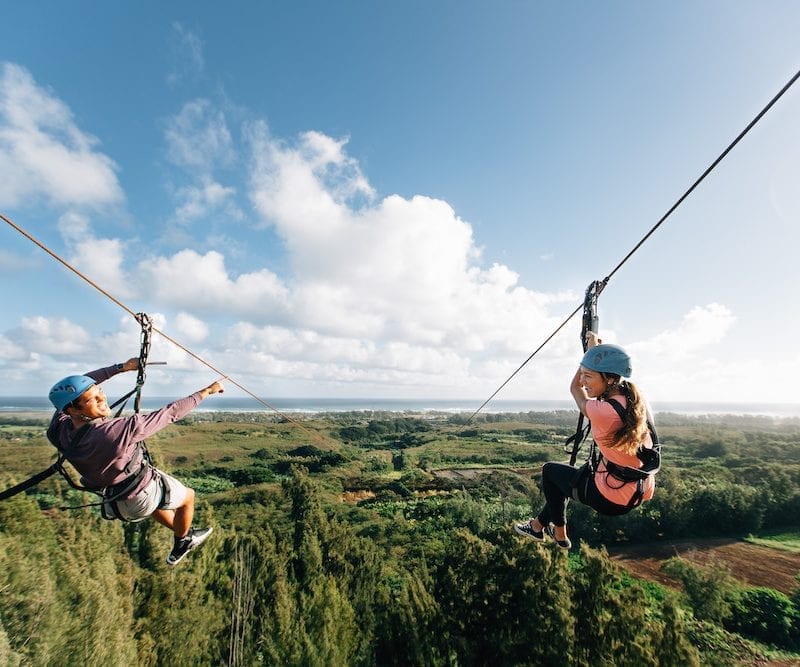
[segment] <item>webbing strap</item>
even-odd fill
[[[50,466],[46,469],[24,481],[10,488],[0,492],[0,501],[7,499],[36,485],[57,472],[63,476],[70,485],[81,490],[87,490],[76,485],[63,468],[64,455],[60,452],[57,460]],[[70,445],[72,447],[76,446],[88,430],[91,424],[84,424],[81,428],[76,431],[71,440]]]
[[[608,277],[600,281],[592,281],[586,291],[584,301],[581,334],[581,341],[584,354],[587,350],[586,334],[590,331],[597,333],[599,324],[597,305],[598,298],[608,281]],[[588,436],[591,426],[588,420],[584,427],[584,414],[580,411],[575,433],[565,441],[565,451],[570,452],[569,465],[575,465],[578,453],[582,444]]]
[[[34,486],[51,476],[59,470],[58,464],[56,462],[46,469],[26,480],[1,492],[0,493],[0,501],[5,500]]]

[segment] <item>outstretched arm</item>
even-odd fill
[[[224,387],[221,381],[216,381],[211,384],[187,397],[177,400],[158,410],[150,413],[133,415],[126,419],[133,429],[132,438],[137,441],[144,439],[185,416],[203,400],[211,395],[224,392]]]

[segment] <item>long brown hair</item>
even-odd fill
[[[637,387],[631,382],[627,380],[622,380],[617,376],[611,375],[615,380],[615,385],[626,399],[626,405],[624,409],[625,418],[621,427],[615,434],[615,442],[611,447],[633,456],[643,444],[648,433],[647,418],[647,406]]]

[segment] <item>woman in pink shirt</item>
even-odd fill
[[[516,532],[539,541],[544,540],[544,531],[550,532],[559,546],[569,549],[571,545],[566,529],[566,510],[569,500],[573,498],[605,515],[622,515],[643,501],[652,498],[655,484],[652,474],[639,481],[635,471],[644,467],[637,453],[643,449],[653,449],[653,443],[649,429],[646,403],[634,384],[627,379],[631,374],[630,358],[621,347],[602,343],[595,332],[588,332],[587,337],[587,351],[570,385],[570,390],[580,411],[591,421],[592,435],[599,451],[598,459],[579,468],[564,463],[550,462],[544,465],[542,473],[542,488],[546,502],[538,516],[515,526]]]

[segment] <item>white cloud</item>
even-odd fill
[[[68,107],[49,91],[39,86],[27,70],[15,64],[6,62],[0,65],[0,205],[13,206],[32,197],[42,197],[57,204],[93,206],[118,203],[124,198],[116,176],[116,165],[109,157],[96,151],[97,139],[81,131],[77,126]]]
[[[480,268],[481,249],[475,245],[470,224],[460,219],[446,202],[421,195],[406,199],[394,194],[374,203],[374,194],[355,161],[344,153],[345,141],[335,141],[318,133],[303,134],[295,147],[272,139],[263,124],[249,129],[253,154],[250,196],[265,223],[273,225],[286,243],[294,273],[292,300],[295,324],[330,334],[438,348],[460,356],[476,350],[515,357],[530,347],[531,341],[556,323],[547,308],[571,294],[548,297],[519,286],[517,273],[497,263],[487,269]]]
[[[183,170],[190,181],[188,185],[171,188],[171,193],[176,203],[176,209],[169,222],[179,227],[166,230],[166,237],[178,241],[184,239],[181,228],[197,220],[212,216],[226,220],[242,220],[244,215],[236,202],[236,188],[221,184],[213,175],[215,170],[232,165],[236,158],[233,141],[223,112],[213,106],[209,100],[198,99],[185,104],[179,113],[167,121],[164,134],[169,161]]]
[[[215,251],[201,255],[192,250],[184,250],[170,257],[156,257],[140,262],[137,271],[140,288],[158,303],[198,313],[223,315],[227,314],[244,315],[259,321],[280,316],[287,308],[287,290],[273,273],[265,269],[233,278],[228,274],[223,255]]]
[[[275,395],[275,388],[305,387],[304,391],[358,395],[488,396],[545,340],[580,299],[570,292],[544,294],[520,285],[518,273],[502,263],[485,264],[470,223],[460,218],[447,202],[421,195],[409,198],[391,195],[378,199],[355,161],[346,154],[346,141],[306,132],[294,145],[271,138],[264,124],[246,130],[251,149],[250,196],[263,226],[271,226],[284,242],[290,272],[283,278],[265,267],[236,274],[223,252],[186,249],[170,255],[155,255],[138,261],[127,258],[123,239],[96,239],[86,216],[65,214],[58,225],[76,264],[104,286],[122,292],[126,284],[161,313],[157,321],[173,336],[203,358],[261,394]],[[728,307],[712,304],[691,309],[675,328],[628,347],[637,360],[637,376],[674,396],[688,379],[696,385],[716,378],[732,384],[739,375],[710,354],[736,321]],[[212,166],[200,153],[204,128],[210,132],[212,151],[231,151],[229,133],[212,131],[223,126],[205,120],[222,118],[208,106],[186,107],[169,138],[173,159],[196,175],[198,184],[179,191],[185,200],[181,214],[186,221],[232,203],[236,193],[203,172]],[[115,359],[134,355],[138,349],[138,330],[129,322],[95,340],[69,321],[41,319],[24,321],[22,326],[5,334],[9,355],[22,359],[34,352],[59,358],[82,351]],[[497,398],[524,396],[566,398],[568,383],[579,356],[576,325],[553,339]],[[169,362],[148,378],[163,394],[194,390],[200,363],[156,337],[151,358]]]
[[[81,353],[90,344],[90,336],[86,330],[64,318],[48,318],[41,316],[23,318],[19,327],[8,332],[8,337],[17,350],[21,348],[41,354],[46,354],[58,357],[68,357],[77,353]]]
[[[209,329],[207,325],[201,320],[185,312],[179,312],[176,317],[174,325],[177,337],[192,344],[198,343],[203,341],[208,337]]]
[[[198,170],[202,173],[210,173],[216,164],[230,164],[234,158],[231,136],[223,112],[215,109],[209,101],[204,99],[198,99],[185,104],[177,115],[168,120],[165,131],[168,158],[176,165],[188,169]]]
[[[132,295],[133,289],[129,283],[124,267],[125,255],[125,245],[120,239],[99,239],[94,236],[88,219],[81,214],[70,212],[61,216],[58,222],[59,230],[70,251],[69,263],[81,272],[90,280],[116,298],[127,298]]]
[[[170,85],[174,85],[185,79],[195,80],[203,73],[205,64],[202,41],[197,33],[187,28],[179,22],[172,22],[172,34],[173,38],[170,44],[173,62],[172,68],[167,77],[167,81]]]
[[[721,341],[734,325],[736,318],[727,306],[715,303],[704,306],[696,306],[689,311],[676,329],[664,331],[648,341],[632,347],[633,351],[639,350],[650,358],[657,359],[663,355],[671,360],[686,358],[706,350],[711,346]]]
[[[0,335],[0,360],[10,361],[15,362],[23,360],[27,358],[28,354],[25,347],[14,342],[4,335]]]
[[[667,397],[673,400],[735,401],[742,387],[747,385],[757,371],[757,362],[740,358],[731,364],[729,359],[721,359],[716,356],[719,345],[730,332],[737,319],[728,307],[717,303],[712,303],[705,306],[696,306],[686,313],[677,327],[662,332],[648,340],[623,346],[631,353],[634,363],[634,379],[647,384],[649,395],[656,398]]]
[[[216,211],[222,211],[226,218],[237,220],[242,219],[243,215],[234,203],[235,189],[231,187],[226,187],[216,182],[204,178],[199,186],[187,186],[179,189],[176,193],[176,198],[181,202],[175,212],[174,217],[175,222],[181,225],[185,225],[193,221],[207,216]]]

